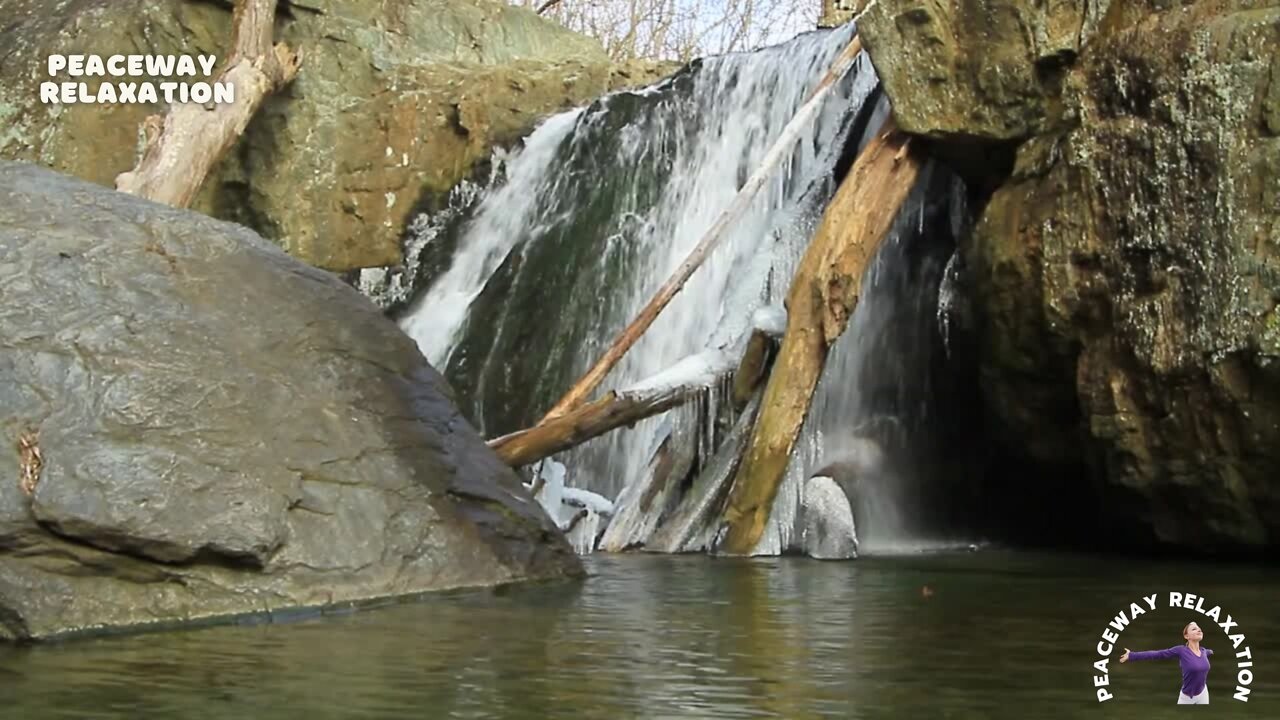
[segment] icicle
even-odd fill
[[[936,315],[939,331],[943,341],[943,348],[949,358],[951,354],[950,339],[951,322],[957,300],[956,284],[958,280],[959,268],[958,264],[959,250],[953,252],[945,267],[939,288]]]

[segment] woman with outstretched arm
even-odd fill
[[[1127,647],[1118,662],[1150,660],[1178,659],[1182,674],[1182,681],[1177,704],[1209,704],[1207,677],[1210,668],[1209,657],[1214,653],[1211,649],[1200,647],[1204,631],[1193,621],[1184,627],[1183,632],[1185,643],[1165,650],[1130,652]]]

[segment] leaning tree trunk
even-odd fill
[[[271,47],[277,0],[237,0],[235,7],[233,52],[217,81],[234,86],[234,102],[220,105],[173,104],[165,118],[153,114],[144,121],[145,146],[137,167],[116,177],[117,190],[177,207],[189,207],[208,174],[237,141],[266,97],[290,82],[298,72],[302,56],[282,43]]]
[[[759,416],[750,443],[734,481],[724,518],[729,530],[718,552],[740,555],[749,554],[759,542],[833,341],[842,333],[859,299],[863,272],[888,231],[919,174],[920,160],[908,150],[908,138],[895,129],[890,119],[882,133],[865,148],[833,198],[792,282],[787,301],[788,320],[786,332],[767,384]]]

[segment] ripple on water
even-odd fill
[[[1231,663],[1216,660],[1209,679],[1217,716],[1275,718],[1280,686],[1266,659],[1280,656],[1280,619],[1273,610],[1280,572],[1270,567],[1137,562],[994,551],[870,558],[853,562],[819,562],[795,557],[746,560],[659,556],[598,556],[588,559],[592,577],[581,583],[450,594],[381,609],[279,625],[248,625],[0,649],[0,705],[14,718],[453,718],[855,718],[1168,718],[1179,679],[1176,666],[1153,663],[1111,671],[1115,699],[1101,709],[1093,699],[1091,665],[1098,636],[1115,613],[1142,594],[1182,589],[1205,595],[1230,610],[1259,659],[1252,703],[1230,703]],[[1123,643],[1137,650],[1170,647],[1192,612],[1162,609],[1126,629]],[[1230,649],[1219,629],[1209,626],[1206,646]],[[925,583],[935,591],[928,599],[919,590]]]

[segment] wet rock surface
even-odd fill
[[[186,622],[235,614],[343,604],[445,588],[577,575],[581,566],[551,521],[457,411],[448,386],[404,335],[361,295],[326,272],[309,267],[242,227],[162,206],[28,165],[0,161],[0,434],[7,439],[0,457],[0,638],[26,638],[105,628]]]

